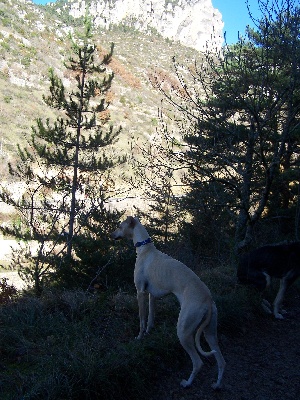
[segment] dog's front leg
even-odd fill
[[[145,299],[146,293],[143,291],[138,291],[137,294],[138,305],[139,309],[140,329],[139,336],[138,334],[137,339],[141,339],[143,336],[146,330],[146,316],[147,312],[146,297]]]
[[[152,328],[154,327],[155,309],[155,298],[150,292],[149,295],[149,312],[148,317],[147,328],[146,333],[149,333]]]

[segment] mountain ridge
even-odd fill
[[[85,15],[88,7],[90,13],[94,18],[94,25],[108,30],[111,24],[124,24],[144,32],[148,32],[154,29],[165,38],[176,40],[187,46],[192,47],[199,51],[205,51],[206,47],[217,51],[221,48],[223,41],[223,29],[224,25],[220,11],[212,6],[212,0],[112,0],[68,0],[64,2],[51,3],[51,6],[57,10],[66,10],[75,18],[79,18]]]

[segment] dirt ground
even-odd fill
[[[191,387],[186,389],[181,388],[179,384],[182,378],[188,378],[191,368],[190,362],[187,358],[181,370],[168,372],[166,376],[162,376],[160,382],[155,389],[157,394],[150,400],[255,400],[300,400],[300,290],[292,287],[290,295],[283,304],[288,312],[283,320],[276,320],[271,316],[260,317],[258,323],[247,327],[243,332],[231,337],[227,334],[219,334],[220,346],[227,363],[222,389],[216,392],[210,387],[217,375],[217,368],[215,363],[206,361]]]

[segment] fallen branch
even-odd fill
[[[112,261],[111,261],[113,256],[111,256],[107,263],[103,266],[100,266],[97,272],[95,277],[92,280],[89,285],[87,289],[87,292],[91,291],[92,287],[92,286],[96,280],[97,280],[100,275],[105,269],[106,267],[112,263]]]

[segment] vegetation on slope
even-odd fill
[[[199,55],[174,43],[167,43],[157,36],[148,37],[125,27],[114,27],[108,32],[102,32],[96,50],[104,53],[110,42],[114,42],[116,55],[110,64],[116,80],[111,121],[118,126],[120,121],[126,134],[119,144],[135,157],[135,180],[139,175],[136,185],[147,184],[147,194],[154,202],[143,212],[158,247],[183,261],[197,273],[210,288],[219,310],[219,329],[221,334],[236,335],[258,322],[260,296],[253,290],[237,285],[235,275],[237,238],[233,232],[237,216],[245,217],[244,234],[252,220],[258,216],[249,246],[286,239],[297,239],[299,232],[299,115],[299,69],[295,63],[299,58],[299,8],[293,2],[283,0],[281,12],[265,14],[257,31],[249,31],[247,40],[227,49],[221,61],[208,54],[199,70],[194,58],[204,60]],[[187,361],[175,335],[178,306],[172,297],[158,301],[157,329],[140,344],[133,339],[137,331],[137,307],[132,281],[135,255],[132,246],[110,243],[108,235],[118,218],[107,209],[105,213],[93,213],[88,228],[91,234],[88,241],[84,236],[75,245],[74,269],[58,279],[50,279],[37,297],[29,290],[19,294],[5,280],[1,284],[0,371],[1,395],[2,399],[83,399],[140,399],[146,391],[151,395],[151,383],[169,369],[175,370]],[[11,1],[7,0],[0,3],[3,26],[0,44],[4,61],[1,65],[2,109],[5,130],[3,160],[15,157],[13,151],[20,135],[28,136],[32,119],[27,119],[36,100],[34,117],[51,118],[41,101],[49,64],[66,85],[70,80],[61,60],[65,49],[66,26],[49,16],[49,27],[42,30],[40,42],[45,44],[50,37],[54,40],[49,51],[36,50],[31,61],[27,57],[33,47],[25,39],[31,28],[37,35],[30,39],[39,45],[36,21],[43,9],[17,2],[12,8],[11,22],[7,17]],[[178,196],[171,184],[178,169],[184,169],[185,196]],[[161,95],[157,88],[169,102],[163,113],[156,114]],[[135,146],[127,143],[132,136],[147,140]],[[174,56],[177,79],[170,72],[170,56]],[[248,169],[242,170],[241,154],[247,154]],[[40,60],[39,51],[45,53],[46,65]],[[24,10],[23,25],[17,21]],[[7,179],[7,172],[3,168],[1,179]],[[53,27],[61,26],[57,37]],[[261,204],[260,213],[251,211]],[[39,69],[34,67],[35,60],[39,60]],[[16,62],[15,57],[20,53],[22,58]],[[157,141],[154,132],[163,140]],[[19,91],[21,81],[25,86]],[[265,176],[265,186],[260,177]],[[258,200],[262,193],[264,202]],[[19,34],[13,34],[16,26]],[[174,118],[171,125],[168,117]],[[253,189],[251,184],[259,182]]]

